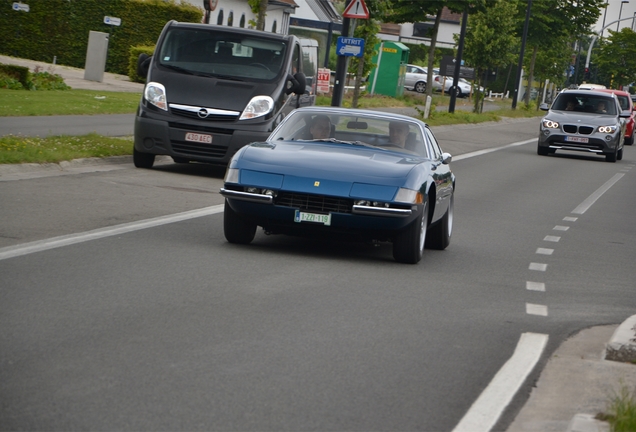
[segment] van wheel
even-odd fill
[[[425,202],[420,215],[409,226],[397,233],[393,241],[393,256],[396,261],[401,263],[414,264],[418,263],[422,259],[428,225],[428,202]]]
[[[249,244],[254,239],[257,226],[256,224],[246,220],[232,209],[226,199],[224,209],[224,234],[228,243],[243,244]]]
[[[153,165],[155,160],[155,155],[153,154],[140,152],[133,148],[133,160],[135,167],[140,168],[150,169]]]

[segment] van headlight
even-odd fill
[[[168,109],[166,95],[165,87],[161,84],[156,82],[147,83],[144,89],[144,98],[150,103],[160,109],[167,111]]]
[[[240,120],[251,119],[263,116],[269,113],[273,110],[274,106],[274,102],[272,98],[268,96],[255,96],[247,105],[239,119]]]

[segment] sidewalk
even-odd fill
[[[73,89],[81,89],[102,91],[125,92],[142,92],[144,85],[140,83],[131,82],[127,76],[114,74],[105,72],[102,82],[90,81],[84,79],[84,69],[76,68],[37,61],[16,58],[4,55],[0,55],[0,63],[5,64],[9,64],[27,67],[33,72],[38,71],[44,71],[62,76],[66,84]]]
[[[613,395],[619,391],[621,385],[626,385],[631,392],[636,386],[636,363],[625,361],[636,360],[636,314],[619,325],[593,327],[582,331],[564,342],[554,353],[548,361],[528,400],[506,432],[605,432],[609,430],[609,424],[594,419],[594,415],[607,410],[607,405]],[[84,80],[84,70],[42,62],[14,58],[0,55],[0,63],[19,65],[61,75],[69,86],[75,89],[88,89],[102,91],[115,91],[142,92],[143,84],[130,82],[127,76],[105,73],[102,83]],[[606,352],[622,361],[606,360]],[[412,109],[397,109],[408,115]]]

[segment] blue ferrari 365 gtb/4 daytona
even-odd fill
[[[256,227],[260,226],[269,234],[282,234],[359,239],[367,241],[392,242],[395,261],[415,264],[421,260],[425,247],[443,250],[449,245],[452,233],[455,178],[450,169],[451,154],[443,153],[429,126],[411,117],[373,111],[326,107],[298,108],[285,118],[265,142],[253,143],[240,149],[230,161],[221,194],[225,197],[224,228],[225,237],[230,243],[248,244],[255,238]]]

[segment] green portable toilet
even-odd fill
[[[372,61],[377,65],[371,73],[369,79],[369,85],[367,91],[371,94],[379,94],[394,97],[403,95],[404,89],[404,81],[406,72],[406,68],[409,58],[409,48],[403,44],[398,42],[385,41],[378,44],[374,47],[377,52]]]

